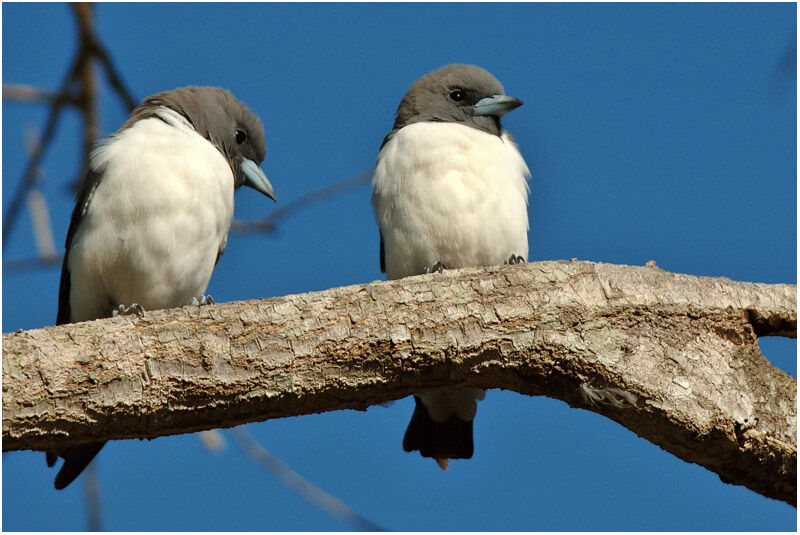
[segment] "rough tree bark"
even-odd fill
[[[796,380],[768,363],[757,346],[758,335],[796,336],[796,285],[759,284],[667,273],[654,266],[638,267],[568,261],[485,268],[474,268],[283,297],[159,311],[3,335],[3,450],[36,449],[100,440],[153,437],[337,409],[361,409],[430,388],[455,384],[506,389],[529,395],[544,395],[605,415],[680,458],[717,472],[721,479],[796,505]]]

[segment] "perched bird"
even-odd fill
[[[225,247],[233,214],[234,190],[244,184],[275,200],[274,189],[259,166],[267,153],[261,120],[228,91],[214,87],[183,87],[149,96],[136,108],[122,127],[97,147],[90,156],[90,168],[79,189],[66,240],[66,248],[61,275],[57,324],[85,321],[143,309],[159,309],[206,303],[205,291],[214,267]],[[47,453],[48,466],[54,466],[58,455],[66,460],[55,478],[55,488],[62,489],[74,480],[102,448],[103,442],[68,447]]]
[[[472,65],[452,64],[425,75],[413,83],[399,105],[394,126],[382,143],[373,178],[373,202],[381,238],[380,265],[389,280],[451,268],[524,262],[528,255],[528,168],[510,134],[501,128],[500,117],[523,104],[520,100],[505,95],[501,83],[486,70]],[[420,451],[422,456],[434,458],[443,470],[451,458],[471,458],[473,453],[473,421],[479,400],[483,399],[485,391],[472,388],[434,390],[415,394],[415,410],[403,440],[404,451]]]

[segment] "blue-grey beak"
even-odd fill
[[[521,100],[505,95],[492,95],[494,96],[484,98],[478,101],[473,107],[475,116],[495,116],[499,118],[523,104]]]
[[[260,192],[275,201],[277,201],[273,187],[260,167],[253,161],[247,158],[241,157],[240,167],[245,177],[244,185],[256,190]]]

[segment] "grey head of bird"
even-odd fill
[[[266,148],[264,130],[260,119],[229,91],[217,87],[203,86],[188,86],[158,93],[146,98],[132,113],[130,117],[120,130],[124,129],[141,119],[156,116],[159,108],[165,107],[175,111],[185,118],[199,134],[211,142],[223,155],[228,161],[232,169],[236,188],[244,185],[252,188],[275,200],[275,191],[260,166],[266,155]]]
[[[399,105],[393,131],[416,122],[449,122],[462,123],[495,135],[500,135],[502,131],[500,118],[508,112],[522,105],[521,100],[505,95],[502,84],[489,72],[479,66],[462,64],[451,64],[426,74],[415,81],[409,88]]]

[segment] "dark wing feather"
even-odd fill
[[[63,489],[76,479],[94,458],[106,442],[97,442],[70,447],[57,455],[64,457],[64,463],[56,476],[54,483],[55,488],[59,490]],[[48,465],[51,459],[52,453],[47,453]],[[53,464],[56,459],[53,458]]]
[[[382,273],[386,272],[385,256],[385,252],[384,241],[382,235],[379,230],[380,238],[380,249],[379,253],[380,257],[380,269]]]
[[[59,325],[71,322],[70,299],[70,275],[68,263],[72,240],[87,210],[94,192],[101,181],[103,175],[93,171],[89,171],[79,187],[76,204],[73,210],[65,242],[65,252],[63,260],[59,291],[59,299],[57,319],[56,324]]]
[[[393,135],[393,134],[399,129],[395,128],[390,133],[385,136],[383,140],[379,149],[379,150],[383,148],[386,143],[390,140]]]
[[[414,396],[416,406],[403,440],[403,449],[408,452],[419,450],[422,457],[430,457],[438,459],[468,459],[472,457],[474,449],[473,434],[473,421],[463,421],[454,416],[444,422],[437,422],[433,420],[419,397]]]
[[[70,296],[71,279],[68,264],[72,241],[79,225],[85,215],[94,193],[102,178],[100,173],[89,171],[79,187],[76,204],[73,210],[65,242],[65,250],[60,281],[57,325],[71,323]],[[47,465],[52,467],[56,462],[57,456],[64,457],[64,463],[56,476],[54,484],[56,489],[62,489],[71,483],[85,468],[97,454],[106,442],[99,442],[70,447],[58,452],[46,452]]]
[[[382,273],[386,273],[385,258],[385,250],[383,238],[380,232],[380,269]],[[398,129],[395,125],[395,128],[388,134],[384,137],[379,150],[382,149],[391,138]]]

